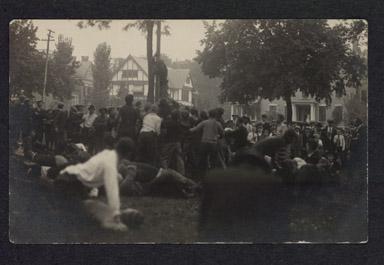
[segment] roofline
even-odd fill
[[[122,61],[124,62],[120,64],[122,65],[118,65],[120,66],[113,72],[113,76],[119,71],[120,71],[122,67],[123,67],[125,63],[128,59],[130,55]]]
[[[139,67],[145,74],[148,78],[148,75],[147,70],[143,69],[143,68],[131,54],[129,54],[129,56],[127,58],[128,61],[128,58],[132,58]],[[147,57],[146,60],[148,60]]]
[[[136,64],[144,73],[148,78],[148,75],[147,70],[143,69],[143,68],[131,54],[129,54],[124,60],[122,64],[114,71],[113,76],[117,74],[115,73],[118,73],[125,64],[126,63],[127,63],[129,59],[132,59]]]

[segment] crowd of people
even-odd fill
[[[356,161],[364,156],[363,146],[366,138],[366,128],[362,121],[357,119],[349,126],[339,127],[330,119],[325,126],[318,122],[306,123],[287,123],[280,113],[275,121],[263,114],[260,121],[252,121],[247,117],[234,116],[228,122],[223,119],[224,109],[217,108],[206,111],[180,105],[176,102],[169,99],[162,99],[156,104],[134,103],[133,95],[126,95],[125,104],[119,108],[96,108],[92,104],[87,108],[80,105],[72,106],[66,111],[63,103],[58,103],[55,109],[45,109],[41,101],[34,103],[24,97],[20,97],[15,101],[10,102],[10,144],[11,152],[24,156],[31,169],[54,183],[70,183],[86,190],[87,196],[97,197],[102,186],[108,201],[108,205],[87,201],[86,206],[106,228],[121,230],[127,229],[120,217],[126,214],[138,218],[139,212],[132,209],[120,210],[120,195],[143,195],[159,192],[173,192],[186,197],[194,196],[204,185],[204,177],[213,169],[226,169],[230,167],[240,167],[247,163],[255,165],[282,178],[288,184],[309,176],[319,178],[326,176],[333,181],[337,181],[340,172],[351,160]]]

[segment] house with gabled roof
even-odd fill
[[[168,67],[168,86],[169,90],[168,92],[171,98],[175,100],[183,105],[190,106],[196,105],[197,92],[194,89],[189,69],[174,69]]]
[[[148,89],[148,85],[147,62],[146,58],[140,57],[135,57],[130,55],[125,59],[117,58],[112,60],[113,62],[112,68],[113,68],[112,78],[110,88],[110,96],[116,99],[111,101],[119,104],[123,103],[124,99],[127,94],[133,94],[136,101],[137,99],[142,101],[146,99]]]
[[[116,58],[112,59],[112,67],[113,75],[109,91],[111,99],[110,101],[111,105],[119,105],[123,104],[125,96],[131,93],[136,101],[146,101],[146,97],[148,92],[148,65],[146,57],[138,57],[130,55],[126,59]],[[196,92],[194,91],[190,74],[188,69],[174,69],[168,67],[168,88],[169,86],[168,94],[175,100],[184,105],[191,106],[194,104],[196,96]]]

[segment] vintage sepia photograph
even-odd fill
[[[116,20],[14,19],[9,24],[9,240],[14,244],[133,243],[286,243],[368,243],[368,163],[367,159],[368,77],[368,21],[361,19],[163,19]]]

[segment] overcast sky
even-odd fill
[[[98,44],[106,41],[111,47],[111,57],[126,57],[130,54],[137,56],[146,56],[146,39],[144,34],[135,29],[130,29],[128,32],[121,29],[128,23],[134,21],[124,20],[113,20],[110,29],[100,30],[97,27],[81,29],[77,27],[78,20],[33,20],[34,25],[38,27],[37,36],[41,39],[46,39],[47,29],[54,30],[55,42],[59,34],[72,38],[72,43],[74,47],[74,54],[79,60],[81,56],[89,56],[93,61],[93,54]],[[202,20],[167,20],[167,24],[170,26],[171,36],[162,36],[162,41],[161,50],[174,60],[193,59],[196,55],[196,50],[200,48],[200,40],[204,38],[204,28]],[[38,44],[38,49],[46,49],[46,42],[40,40]],[[154,33],[154,53],[156,46]]]
[[[134,20],[113,20],[111,23],[111,28],[104,30],[99,30],[97,27],[80,29],[77,25],[79,20],[33,20],[33,23],[38,27],[37,36],[41,39],[47,39],[47,29],[54,30],[55,42],[59,34],[72,38],[72,43],[74,47],[74,54],[79,60],[81,56],[89,56],[90,60],[93,60],[93,54],[98,44],[106,41],[111,47],[111,58],[121,57],[125,58],[130,54],[137,56],[146,56],[146,39],[144,34],[135,29],[131,29],[128,31],[121,30],[127,23],[134,22]],[[205,31],[202,20],[165,20],[170,27],[171,36],[162,36],[161,52],[166,54],[173,60],[193,59],[196,55],[196,50],[201,48],[200,40],[204,38]],[[46,42],[40,40],[38,44],[38,49],[46,49]],[[336,24],[339,20],[328,20],[330,25]],[[156,45],[155,42],[156,38],[154,30],[154,53]],[[210,19],[206,21],[212,22]]]

